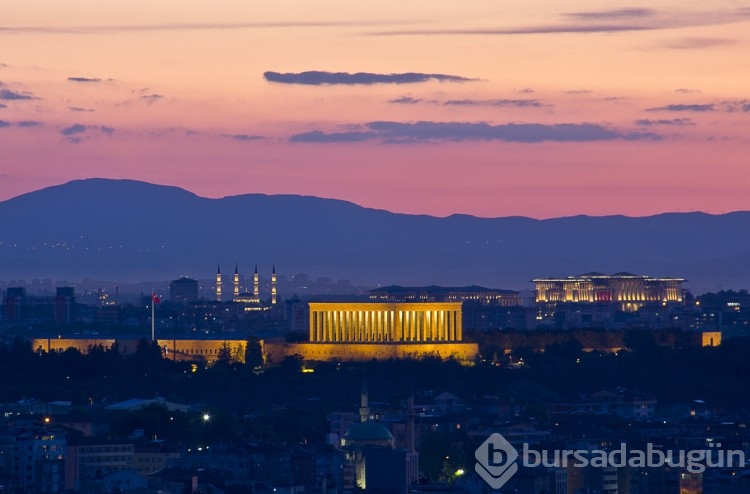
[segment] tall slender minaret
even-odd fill
[[[216,297],[217,301],[221,302],[222,296],[222,279],[221,277],[220,264],[217,269],[216,282]]]
[[[415,444],[415,421],[414,398],[413,389],[407,401],[407,416],[406,445],[408,452],[412,453],[416,453]]]
[[[368,391],[366,381],[367,380],[363,378],[361,393],[360,414],[360,422],[367,422],[370,417],[370,412],[368,396]]]
[[[419,455],[415,448],[415,420],[414,397],[413,388],[407,401],[407,423],[406,438],[407,460],[407,480],[409,484],[417,482],[419,478]]]
[[[253,278],[253,294],[255,298],[259,298],[259,278],[257,266],[256,262]]]
[[[274,305],[277,303],[277,278],[275,268],[275,263],[273,266],[271,278],[271,304]]]
[[[235,270],[233,280],[233,297],[236,301],[239,297],[239,277],[237,264],[236,263]]]

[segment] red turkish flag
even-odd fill
[[[161,301],[159,297],[154,293],[152,293],[152,299],[154,303],[159,304],[161,303]]]

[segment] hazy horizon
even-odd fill
[[[749,211],[714,216],[701,213],[678,213],[639,218],[582,216],[541,220],[519,217],[479,218],[459,215],[446,218],[393,213],[362,207],[349,202],[305,196],[249,194],[209,200],[176,187],[155,185],[140,181],[100,179],[73,181],[0,203],[0,256],[4,260],[1,275],[4,279],[62,277],[70,279],[138,280],[173,279],[183,274],[201,278],[215,272],[217,262],[226,270],[239,263],[243,272],[257,263],[260,272],[269,272],[274,264],[280,274],[300,273],[349,280],[359,284],[444,285],[479,285],[522,289],[535,277],[566,276],[595,271],[605,273],[628,272],[652,276],[678,276],[697,286],[745,287],[750,269],[747,257]]]
[[[611,216],[620,216],[628,218],[643,218],[657,216],[665,214],[694,213],[705,214],[715,216],[734,213],[750,211],[750,209],[729,211],[716,213],[707,211],[697,210],[684,211],[674,210],[641,215],[630,215],[617,213],[596,215],[592,214],[580,213],[561,216],[539,217],[524,215],[496,216],[482,216],[458,211],[444,215],[437,215],[424,212],[409,212],[390,209],[386,206],[367,206],[356,201],[334,197],[326,197],[309,194],[277,193],[267,193],[252,191],[222,196],[216,196],[202,195],[192,190],[174,184],[149,182],[141,180],[128,178],[116,178],[110,179],[102,177],[88,177],[75,179],[42,187],[38,189],[18,193],[5,199],[0,199],[0,203],[22,196],[50,188],[56,187],[77,181],[94,180],[121,180],[139,182],[147,184],[168,187],[175,187],[205,199],[220,199],[250,195],[309,197],[342,201],[347,202],[368,209],[380,210],[392,213],[419,216],[428,216],[436,218],[447,218],[451,216],[468,216],[483,219],[491,219],[513,217],[526,218],[536,220],[546,220],[568,218],[579,216],[585,216],[593,218]]]

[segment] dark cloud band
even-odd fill
[[[64,138],[70,142],[77,143],[81,142],[81,136],[89,130],[97,130],[104,134],[110,136],[115,133],[115,128],[102,125],[91,125],[87,126],[82,124],[74,124],[70,126],[62,129],[60,131]]]
[[[222,134],[223,137],[230,138],[239,141],[256,141],[263,140],[266,138],[260,135],[238,134]]]
[[[579,12],[564,14],[568,17],[583,20],[613,20],[637,18],[645,18],[654,16],[655,11],[651,9],[639,8],[625,8],[621,9],[616,9],[599,11]]]
[[[680,112],[712,112],[716,109],[714,104],[670,104],[660,107],[656,107],[647,109],[647,111],[657,111]]]
[[[283,73],[268,71],[263,74],[265,79],[270,82],[286,84],[315,85],[362,85],[385,84],[406,84],[421,83],[430,81],[449,82],[466,82],[474,79],[459,76],[442,74],[413,73],[381,74],[361,72],[357,73],[314,71],[308,71],[297,73]]]
[[[453,106],[482,106],[505,107],[542,107],[543,105],[539,100],[535,99],[490,99],[486,100],[468,99],[464,99],[460,100],[448,100],[443,103],[444,105]]]
[[[74,124],[70,126],[62,129],[60,133],[65,136],[69,136],[85,132],[87,126],[80,124]]]
[[[101,82],[101,78],[76,77],[68,77],[67,81],[71,82],[82,83],[96,83]]]
[[[641,126],[662,126],[666,125],[671,126],[690,126],[695,125],[690,119],[686,118],[677,118],[675,119],[658,119],[654,120],[650,119],[640,119],[635,121],[635,124]]]
[[[646,111],[653,112],[663,111],[668,112],[724,112],[728,113],[737,112],[750,112],[750,100],[733,100],[721,101],[714,103],[690,104],[670,104],[659,107],[648,108]]]
[[[408,96],[404,96],[399,98],[388,100],[389,103],[396,104],[408,104],[427,103],[436,105],[453,106],[464,106],[471,107],[478,106],[501,107],[516,107],[520,108],[529,107],[541,107],[548,106],[537,99],[455,99],[442,101],[433,99],[431,100],[425,100]]]
[[[0,100],[30,100],[36,98],[32,94],[24,92],[20,92],[8,89],[0,89]]]
[[[644,8],[625,8],[621,9],[569,13],[563,14],[560,22],[548,25],[512,27],[492,27],[472,29],[433,29],[428,27],[412,29],[372,32],[371,35],[392,36],[435,35],[511,35],[612,33],[671,29],[689,27],[720,25],[746,21],[750,14],[750,9],[730,9],[705,11],[689,10],[679,11],[660,11]]]
[[[367,123],[367,131],[325,133],[318,130],[294,135],[290,137],[290,142],[313,142],[317,143],[356,142],[371,140],[379,140],[390,143],[404,143],[446,141],[500,141],[534,143],[547,141],[564,142],[583,142],[617,140],[658,140],[662,137],[652,132],[623,132],[605,127],[601,125],[588,123],[574,124],[569,123],[548,125],[542,124],[509,124],[493,125],[482,122],[421,122],[409,123],[380,121]]]

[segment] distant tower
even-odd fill
[[[257,265],[256,263],[253,278],[253,294],[255,298],[259,298],[259,277],[258,272]]]
[[[370,412],[368,396],[367,384],[365,379],[363,379],[361,392],[360,415],[360,422],[364,423],[368,421],[370,416]]]
[[[272,273],[271,278],[271,304],[274,305],[277,303],[277,278],[275,269],[275,265],[273,265]]]
[[[217,270],[216,281],[216,297],[217,301],[221,302],[222,296],[222,281],[221,277],[220,264]]]
[[[407,456],[406,460],[407,474],[407,479],[409,484],[416,483],[419,478],[419,453],[416,452],[415,445],[415,420],[414,397],[413,389],[407,401],[407,421],[406,442]]]
[[[233,280],[233,287],[234,291],[233,292],[233,296],[234,300],[237,300],[239,296],[239,277],[237,264],[236,263],[235,270]]]
[[[413,454],[416,453],[415,444],[415,421],[414,398],[413,389],[407,401],[407,432],[406,448],[408,452]]]

